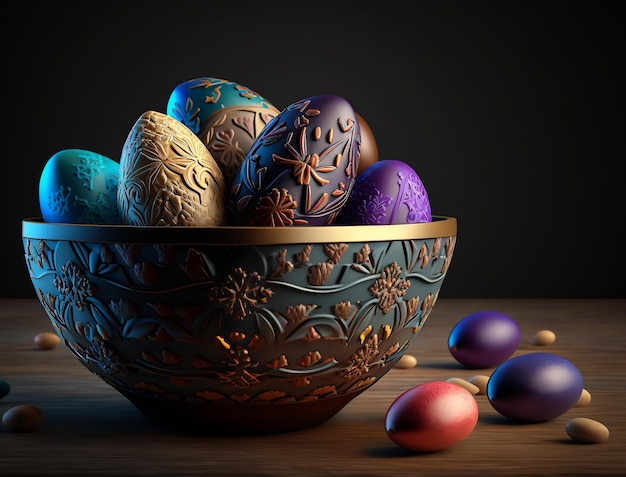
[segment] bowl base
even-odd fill
[[[329,420],[362,391],[358,391],[349,394],[308,402],[259,405],[254,406],[246,405],[239,406],[233,405],[205,404],[148,397],[126,392],[121,393],[146,416],[152,420],[171,429],[191,433],[221,435],[248,435],[278,433],[298,430],[319,425]]]

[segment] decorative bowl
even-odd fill
[[[266,227],[193,227],[59,224],[45,222],[40,218],[22,220],[22,235],[26,265],[37,296],[60,338],[82,364],[118,391],[147,416],[167,426],[209,433],[244,434],[283,432],[317,425],[333,417],[350,401],[382,378],[403,355],[430,315],[450,265],[456,241],[457,223],[454,217],[434,216],[432,222],[397,225]]]

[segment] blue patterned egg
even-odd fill
[[[256,139],[237,172],[231,186],[229,200],[229,219],[233,224],[265,226],[317,225],[332,224],[345,204],[352,188],[357,174],[360,149],[360,132],[356,114],[349,102],[342,97],[334,95],[319,95],[296,101],[286,108],[267,125]]]
[[[184,124],[198,136],[210,152],[220,168],[227,184],[231,183],[235,173],[255,139],[268,122],[280,112],[267,100],[252,90],[235,82],[211,77],[201,77],[186,81],[175,87],[168,100],[166,113]]]
[[[40,176],[39,189],[39,203],[43,219],[47,222],[85,224],[121,224],[121,218],[117,204],[117,192],[119,177],[119,162],[97,153],[80,149],[66,149],[58,152],[49,158]]]
[[[349,199],[337,220],[337,223],[359,225],[380,225],[427,222],[432,222],[431,208],[426,188],[415,170],[408,164],[402,161],[393,159],[386,159],[374,163],[370,165],[358,175]]]

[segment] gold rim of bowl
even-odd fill
[[[156,243],[234,245],[261,245],[284,244],[389,241],[424,239],[457,235],[457,218],[446,216],[432,216],[432,222],[409,224],[377,225],[340,225],[318,226],[267,227],[245,226],[186,227],[180,226],[142,226],[51,223],[44,222],[41,217],[30,218],[22,220],[22,237],[32,239],[61,240],[87,242],[130,243]]]

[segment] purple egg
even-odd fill
[[[367,224],[372,225],[432,222],[431,208],[427,192],[420,178],[414,169],[407,163],[393,159],[387,159],[375,163],[369,166],[358,175],[349,198],[337,221],[337,223],[359,225]]]
[[[508,315],[495,311],[480,311],[466,316],[456,323],[448,336],[448,348],[451,354],[459,363],[469,368],[488,368],[496,366],[508,359],[516,350],[520,342],[521,334],[519,326],[515,320]]]
[[[486,393],[489,400],[494,409],[504,416],[517,421],[526,422],[544,422],[560,416],[571,408],[578,400],[583,389],[583,379],[579,371],[569,360],[550,353],[530,353],[507,360],[495,369],[488,380]]]
[[[232,181],[229,198],[230,222],[234,224],[265,226],[328,225],[333,223],[346,202],[354,183],[358,169],[360,142],[359,126],[356,114],[349,102],[340,96],[330,95],[321,95],[303,99],[291,104],[270,121],[257,137],[243,160]]]

